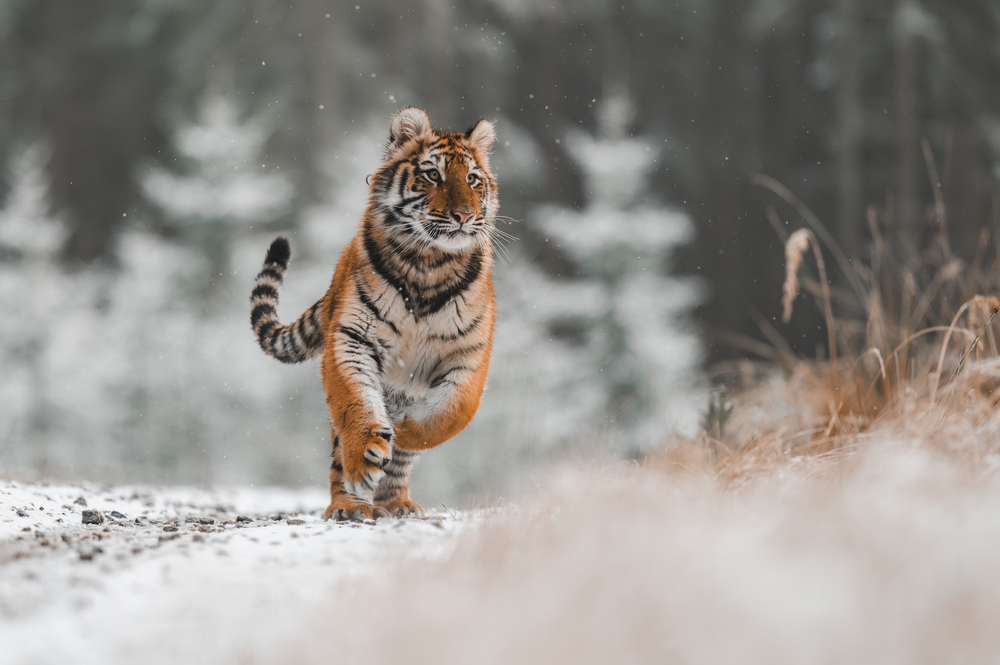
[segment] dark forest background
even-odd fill
[[[717,339],[726,330],[761,338],[759,320],[777,317],[783,256],[781,242],[768,219],[768,207],[793,226],[801,224],[794,211],[751,178],[758,172],[780,181],[820,217],[849,256],[866,256],[872,241],[867,209],[874,206],[882,232],[917,253],[937,230],[932,186],[938,184],[947,209],[947,230],[954,255],[972,258],[984,228],[996,248],[1000,135],[1000,4],[992,0],[628,0],[572,2],[410,0],[207,3],[197,1],[5,0],[0,9],[0,165],[22,143],[42,138],[51,150],[46,169],[53,209],[63,211],[73,230],[64,246],[65,261],[84,265],[107,258],[125,214],[146,205],[136,181],[137,166],[152,160],[174,168],[177,160],[166,127],[177,118],[191,115],[201,92],[214,83],[232,87],[249,117],[271,102],[281,106],[280,119],[266,146],[267,157],[295,179],[297,208],[328,195],[318,159],[337,146],[358,119],[409,104],[423,106],[441,127],[464,128],[481,116],[504,117],[529,134],[541,152],[541,177],[503,188],[504,213],[519,220],[534,202],[582,205],[582,180],[559,139],[572,126],[596,127],[595,102],[623,91],[634,103],[628,131],[656,138],[665,149],[653,175],[657,197],[688,212],[698,232],[674,269],[706,278],[711,288],[697,315],[711,334],[713,360],[735,352]],[[786,337],[808,354],[823,340],[818,311],[797,317]],[[572,274],[572,260],[549,251],[530,233],[521,236],[527,252],[552,273]],[[928,173],[928,153],[936,166],[936,177]],[[9,179],[0,172],[0,198]],[[387,99],[388,88],[407,91]]]

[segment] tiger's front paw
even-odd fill
[[[392,443],[394,436],[392,429],[374,423],[366,431],[361,450],[346,451],[343,477],[344,489],[363,503],[371,504],[376,489],[385,475],[384,469],[392,459]]]
[[[323,519],[326,520],[333,519],[337,521],[361,521],[383,516],[384,511],[382,511],[376,516],[372,505],[358,501],[353,497],[345,494],[341,494],[333,499],[324,514]]]

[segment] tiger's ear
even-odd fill
[[[496,136],[493,124],[488,119],[482,119],[477,122],[475,126],[467,131],[466,135],[470,142],[482,151],[484,155],[489,153],[492,145],[496,139]]]
[[[414,107],[407,107],[397,113],[393,118],[390,125],[390,141],[386,151],[391,152],[412,139],[431,132],[431,125],[427,114],[421,109]]]

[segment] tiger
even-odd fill
[[[338,259],[329,290],[293,323],[282,326],[277,315],[279,293],[290,258],[290,244],[284,236],[273,240],[251,292],[251,326],[262,351],[283,363],[299,363],[319,356],[321,377],[330,419],[332,462],[329,474],[331,500],[323,519],[366,520],[388,517],[424,517],[424,509],[409,496],[409,476],[418,455],[451,439],[470,423],[479,407],[488,374],[496,319],[492,242],[499,205],[497,181],[490,168],[489,155],[496,136],[493,124],[484,118],[465,132],[434,131],[425,111],[411,106],[393,115],[382,163],[369,178],[369,198],[357,232]]]

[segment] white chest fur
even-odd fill
[[[454,386],[454,382],[464,370],[468,349],[475,343],[457,332],[468,329],[470,322],[482,315],[469,306],[466,298],[457,298],[432,316],[418,319],[409,312],[401,298],[391,308],[391,314],[397,314],[391,327],[387,322],[378,322],[377,326],[382,354],[382,368],[381,379],[387,412],[392,422],[398,422],[406,417],[422,420],[435,414],[446,404]]]

